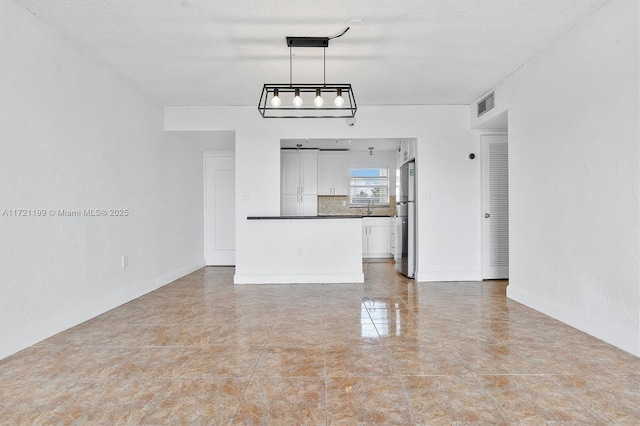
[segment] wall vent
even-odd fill
[[[492,92],[480,101],[478,102],[477,107],[477,116],[479,117],[485,113],[490,110],[495,106],[494,99],[495,92]]]

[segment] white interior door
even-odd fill
[[[483,260],[482,275],[483,279],[507,279],[509,275],[509,203],[508,174],[508,139],[506,134],[481,135],[482,163],[482,210],[483,220],[482,256]]]
[[[205,156],[205,222],[204,226],[205,232],[205,261],[207,265],[235,265],[235,156],[230,154]]]

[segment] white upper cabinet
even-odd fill
[[[317,195],[318,154],[318,150],[303,150],[299,151],[293,150],[283,150],[281,153],[281,186],[282,194],[302,194]]]
[[[294,215],[313,216],[317,215],[317,184],[318,162],[318,150],[281,150],[281,215]]]
[[[348,169],[349,153],[344,151],[320,151],[318,154],[318,195],[348,195]]]
[[[401,153],[400,151],[401,156],[402,164],[403,164],[410,160],[415,159],[415,140],[411,139],[407,139],[405,140],[401,140]]]
[[[281,194],[299,194],[300,188],[300,160],[298,154],[283,151],[281,157]]]
[[[300,151],[300,157],[301,169],[300,173],[301,179],[301,194],[312,195],[317,195],[318,191],[318,151]]]

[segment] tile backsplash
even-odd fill
[[[367,207],[350,208],[350,203],[349,196],[318,196],[318,215],[333,215],[337,216],[344,215],[367,215]],[[394,216],[396,213],[396,196],[390,196],[390,203],[389,207],[373,207],[373,215],[385,215]]]

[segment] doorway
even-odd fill
[[[506,133],[481,134],[482,165],[481,170],[482,196],[482,279],[508,279],[509,275],[509,196],[508,173],[508,137]]]
[[[205,198],[204,202],[205,262],[207,266],[214,266],[235,265],[235,155],[232,153],[205,154],[204,160],[205,174],[204,194]]]

